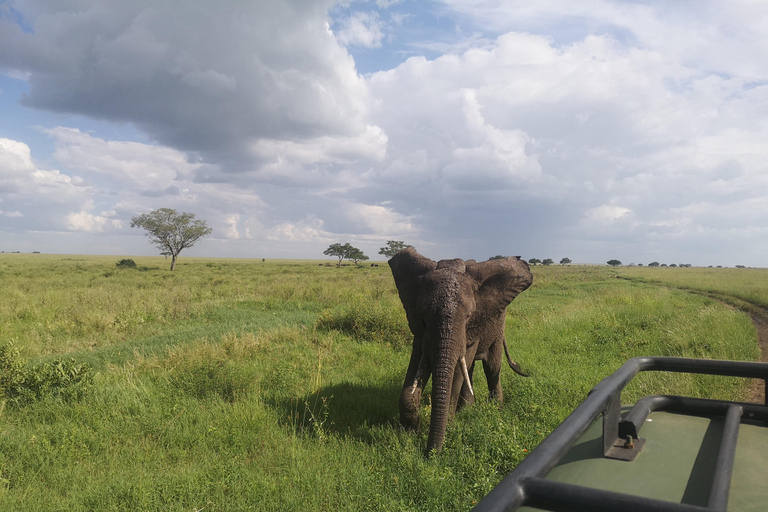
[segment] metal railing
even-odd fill
[[[665,357],[638,357],[628,361],[613,374],[596,385],[585,400],[501,482],[479,502],[473,510],[477,512],[517,511],[523,505],[556,512],[580,512],[584,511],[605,512],[681,512],[726,511],[738,431],[742,420],[768,421],[768,405],[742,403],[675,396],[652,396],[639,400],[625,418],[621,419],[621,391],[641,371],[659,371],[702,374],[761,379],[768,389],[768,363],[746,362]],[[600,415],[603,419],[603,452],[606,457],[632,460],[642,450],[643,442],[637,435],[649,414],[654,411],[665,411],[712,417],[725,417],[725,423],[707,506],[703,507],[640,497],[547,480],[546,476]]]

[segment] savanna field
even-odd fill
[[[755,328],[746,314],[726,303],[768,306],[768,270],[675,268],[533,267],[534,284],[508,307],[506,333],[511,355],[532,376],[522,379],[507,367],[501,372],[506,404],[501,409],[484,401],[487,391],[482,378],[475,378],[478,404],[461,411],[449,425],[442,454],[424,459],[429,420],[429,398],[422,400],[422,426],[417,434],[402,431],[398,421],[398,399],[410,354],[410,334],[388,265],[337,268],[318,261],[181,258],[173,273],[164,258],[135,257],[136,268],[117,267],[118,257],[0,254],[0,511],[466,510],[472,507],[576,407],[594,385],[633,356],[657,355],[757,361],[760,357]],[[749,381],[662,373],[640,376],[622,396],[627,403],[653,392],[743,400],[749,395]]]

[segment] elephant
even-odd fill
[[[417,430],[420,424],[419,407],[423,388],[433,374],[431,422],[425,456],[440,452],[444,442],[447,422],[462,407],[475,402],[472,378],[475,361],[482,361],[491,399],[504,403],[500,379],[503,351],[510,367],[518,374],[527,376],[509,356],[504,333],[506,309],[516,296],[530,287],[533,280],[528,264],[517,256],[480,262],[458,259],[434,261],[421,255],[410,246],[398,252],[388,261],[414,339],[412,351],[399,401],[400,422],[406,429]]]

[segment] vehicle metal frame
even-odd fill
[[[479,502],[473,510],[477,512],[516,511],[523,505],[556,512],[592,511],[597,512],[621,511],[626,512],[684,512],[725,511],[727,506],[736,444],[740,424],[744,421],[768,422],[768,363],[729,361],[666,357],[638,357],[629,360],[614,373],[596,385],[585,400],[501,482]],[[546,476],[601,414],[603,424],[603,452],[606,457],[632,460],[642,449],[644,441],[637,436],[649,413],[663,411],[710,417],[723,417],[725,421],[707,507],[664,501],[547,480]],[[665,395],[649,396],[638,401],[624,419],[621,418],[621,391],[641,371],[658,371],[715,375],[762,379],[766,390],[766,405]]]

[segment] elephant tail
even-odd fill
[[[506,339],[502,337],[505,355],[508,363],[511,369],[516,373],[524,377],[529,377],[529,374],[524,372],[521,368],[516,362],[512,360],[509,354],[507,346]]]

